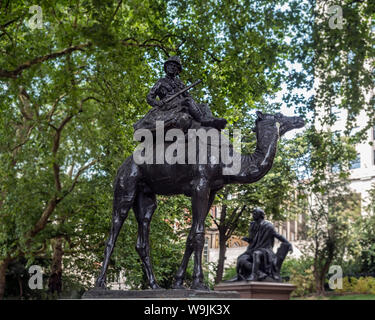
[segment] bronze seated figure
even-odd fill
[[[264,210],[257,208],[253,210],[253,221],[250,225],[249,232],[249,237],[242,238],[249,243],[247,250],[237,258],[237,276],[231,281],[239,281],[243,280],[252,281],[281,281],[280,272],[281,266],[288,252],[292,250],[292,246],[285,237],[277,233],[272,223],[264,219]],[[272,250],[275,238],[282,242],[276,254]]]

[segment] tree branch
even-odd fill
[[[112,21],[116,15],[123,1],[124,0],[120,0],[110,20],[111,21]]]
[[[52,106],[51,110],[48,112],[47,116],[47,120],[50,122],[52,120],[52,116],[53,116],[56,110],[58,103],[68,94],[66,93],[65,93],[61,95],[57,98]]]
[[[148,39],[144,41],[141,44],[137,39],[130,37],[132,38],[128,38],[121,40],[121,43],[125,46],[131,46],[149,48],[158,48],[162,50],[166,55],[167,56],[169,56],[169,51],[171,51],[173,50],[163,45],[161,40],[155,39]],[[147,43],[151,41],[158,42],[156,43]]]
[[[20,111],[23,116],[26,120],[33,120],[33,117],[30,106],[30,97],[24,88],[21,87],[19,91],[19,98],[22,104],[21,108],[20,106]]]
[[[210,215],[215,224],[218,229],[219,229],[219,225],[217,221],[210,212]]]
[[[60,144],[61,133],[64,128],[71,120],[74,116],[75,114],[71,113],[65,117],[57,128],[51,124],[48,124],[53,128],[54,128],[56,132],[54,138],[52,150],[53,156],[53,170],[56,190],[59,192],[63,189],[62,188],[60,180],[60,167],[56,161],[56,157]],[[78,112],[78,113],[82,112],[83,108],[82,110],[83,103],[91,99],[93,99],[100,102],[100,100],[92,96],[90,96],[81,100],[80,104],[80,108]]]
[[[232,224],[229,229],[228,238],[229,239],[232,235],[234,231],[237,227],[239,219],[241,216],[246,207],[246,206],[245,204],[235,218]]]
[[[5,28],[11,24],[22,18],[23,16],[16,18],[10,21],[9,21],[2,25],[0,25],[0,30]]]
[[[26,136],[22,142],[21,142],[11,149],[11,152],[17,151],[19,148],[25,144],[26,144],[30,137],[31,133],[35,126],[36,125],[33,125],[29,126],[27,131]]]
[[[0,69],[0,78],[10,78],[15,79],[20,75],[21,75],[24,70],[29,68],[35,65],[43,62],[49,60],[63,56],[70,53],[74,51],[81,50],[92,45],[89,41],[88,43],[78,45],[69,47],[59,51],[43,56],[38,57],[28,61],[18,66],[16,69],[12,70],[6,70]]]
[[[41,216],[37,222],[34,227],[29,233],[29,238],[26,244],[30,244],[32,238],[42,230],[44,229],[48,221],[48,219],[55,209],[59,201],[56,197],[57,196],[53,196],[48,203]]]
[[[71,186],[68,190],[68,191],[64,193],[64,197],[66,196],[73,191],[74,188],[78,181],[78,179],[83,172],[90,167],[99,161],[99,159],[95,159],[86,165],[80,168],[77,173],[73,180],[73,182]]]

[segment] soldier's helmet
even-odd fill
[[[166,65],[170,63],[173,63],[177,65],[180,73],[182,71],[182,67],[180,59],[178,56],[172,56],[170,57],[165,61],[164,66],[164,70],[166,73]]]

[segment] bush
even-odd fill
[[[291,296],[297,297],[298,296],[304,296],[313,293],[315,290],[315,284],[313,272],[312,259],[308,258],[302,258],[298,259],[292,258],[287,258],[284,262],[281,269],[280,273],[283,281],[288,281],[296,286],[296,289],[292,292]]]
[[[337,289],[334,291],[341,293],[352,293],[371,294],[375,294],[375,278],[373,277],[361,277],[357,279],[358,278],[352,277],[344,277],[343,280],[343,285],[342,289]]]
[[[224,270],[223,281],[229,280],[233,278],[237,275],[236,267],[235,265],[230,267]]]

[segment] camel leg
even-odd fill
[[[184,289],[183,283],[185,276],[190,257],[194,250],[194,245],[193,240],[195,232],[195,230],[192,225],[192,227],[189,233],[188,238],[187,236],[186,246],[182,262],[177,272],[175,277],[175,281],[173,287],[175,289]],[[215,191],[211,191],[209,196],[208,203],[205,217],[208,213],[214,200],[216,193]],[[194,213],[193,216],[193,224],[195,219],[194,218]]]
[[[118,236],[121,228],[128,215],[128,212],[132,206],[136,195],[137,183],[137,175],[134,174],[134,166],[128,166],[129,163],[125,163],[120,169],[115,181],[114,190],[113,212],[112,219],[112,225],[109,238],[108,239],[104,253],[104,258],[100,274],[96,281],[95,287],[105,288],[106,284],[106,274],[109,262],[111,256]],[[130,171],[134,175],[129,175]]]
[[[118,236],[123,223],[128,216],[128,212],[132,205],[132,201],[128,201],[123,203],[121,207],[114,208],[112,220],[112,225],[110,233],[106,246],[104,254],[104,258],[102,266],[101,272],[96,282],[96,287],[100,287],[104,288],[106,285],[106,274],[108,267],[109,261],[111,256]]]
[[[204,276],[202,266],[202,254],[204,245],[205,237],[205,220],[208,213],[208,206],[210,191],[206,184],[207,183],[200,183],[196,189],[193,194],[192,199],[193,222],[192,225],[193,233],[193,237],[192,241],[194,250],[194,259],[193,282],[191,288],[198,290],[208,290],[207,286],[204,283]]]
[[[160,289],[157,283],[153,272],[152,267],[150,256],[149,236],[150,228],[150,223],[154,212],[157,206],[155,194],[150,193],[138,192],[135,203],[133,207],[138,224],[138,237],[136,247],[136,249],[141,259],[149,284],[152,289]]]
[[[175,280],[173,285],[172,288],[175,289],[187,289],[183,286],[183,282],[185,277],[186,271],[190,257],[193,251],[194,250],[192,241],[193,237],[193,230],[191,227],[189,234],[187,238],[185,250],[181,265],[180,266],[175,276]]]

